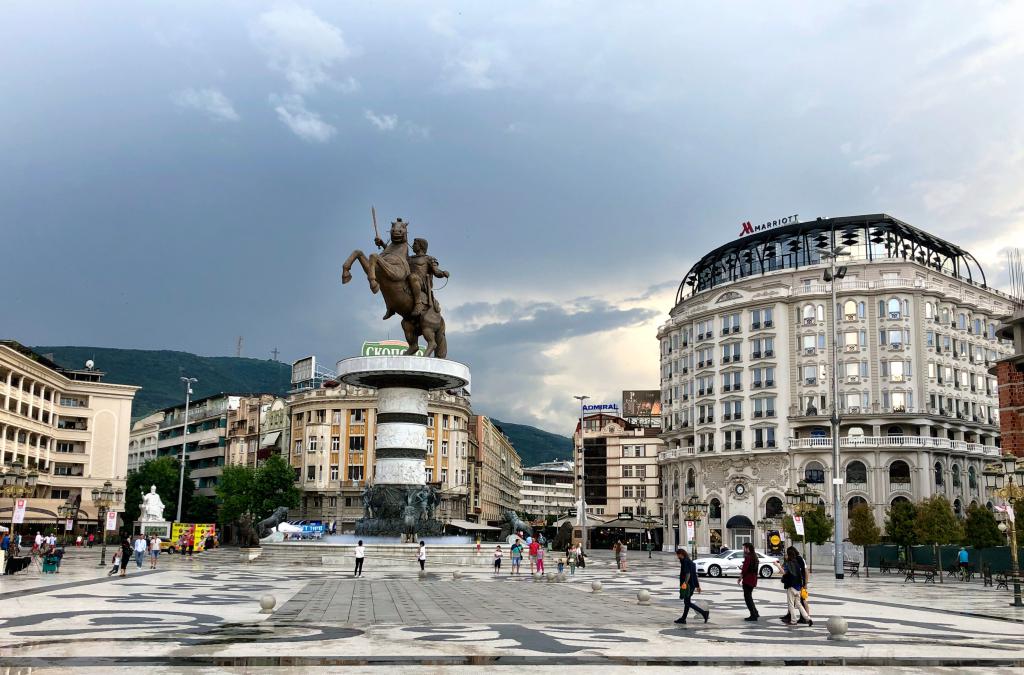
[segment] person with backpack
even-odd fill
[[[523,551],[522,543],[520,539],[516,539],[515,543],[513,543],[510,550],[511,560],[511,574],[519,574]]]
[[[782,581],[783,585],[787,592],[788,614],[781,621],[789,626],[798,622],[798,613],[801,624],[806,622],[808,626],[813,626],[813,622],[803,602],[802,593],[806,586],[806,568],[795,547],[790,546],[787,550]]]

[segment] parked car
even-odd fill
[[[730,576],[739,576],[744,557],[742,549],[734,551],[725,551],[713,556],[703,556],[695,559],[698,574],[713,577]],[[771,578],[777,573],[782,575],[782,565],[780,559],[766,554],[761,551],[757,551],[759,562],[758,574],[762,578]]]

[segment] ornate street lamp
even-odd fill
[[[709,509],[709,503],[699,501],[696,495],[693,495],[684,503],[686,519],[694,521],[694,535],[691,541],[692,557],[695,559],[697,555],[697,546],[696,542],[697,536],[697,528],[700,522]]]
[[[98,567],[106,566],[105,549],[106,543],[105,524],[108,512],[112,511],[123,500],[124,492],[119,486],[116,490],[108,479],[101,488],[93,488],[91,492],[92,499],[97,508],[97,513],[101,543],[101,557]]]
[[[12,540],[16,540],[15,532],[14,513],[17,499],[27,497],[33,493],[38,479],[38,473],[34,470],[25,471],[22,461],[15,461],[2,474],[0,489],[0,496],[12,498],[11,535]]]
[[[1003,455],[1000,462],[987,465],[983,470],[986,486],[993,497],[1001,498],[1006,503],[1005,507],[1012,511],[1017,502],[1024,501],[1024,463],[1021,470],[1017,471],[1018,457],[1008,453]],[[1016,528],[1011,519],[1008,528],[1005,522],[1000,524],[1000,529],[1004,531],[1009,528],[1010,546],[1012,565],[1011,574],[1014,586],[1014,596],[1013,607],[1023,607],[1021,588],[1022,577],[1018,558]]]

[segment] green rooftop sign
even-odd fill
[[[362,345],[361,356],[400,356],[404,354],[408,347],[406,342],[395,340],[384,340],[386,341],[364,342]],[[423,356],[425,349],[421,346],[417,352],[417,356]]]

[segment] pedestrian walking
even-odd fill
[[[189,531],[186,542],[188,555],[191,558],[193,555],[195,544],[195,534],[194,529]]]
[[[696,565],[690,558],[688,551],[682,546],[675,551],[680,564],[680,574],[679,578],[680,588],[680,597],[684,602],[684,611],[681,617],[674,621],[679,624],[686,624],[686,619],[691,608],[703,617],[705,624],[709,619],[710,611],[703,609],[692,603],[692,597],[694,593],[701,593]]]
[[[616,569],[621,571],[621,549],[622,545],[621,541],[616,541],[613,545],[612,549],[613,551]]]
[[[576,570],[578,553],[575,545],[569,547],[566,555],[566,559],[570,576],[574,575]]]
[[[362,540],[358,540],[355,550],[355,563],[354,576],[357,577],[361,576],[363,566],[365,557],[365,547]]]
[[[92,548],[94,541],[94,534],[89,532],[88,537],[88,547]]]
[[[621,542],[619,557],[620,557],[620,571],[624,572],[628,571],[628,563],[627,559],[628,545],[626,542]]]
[[[582,542],[577,545],[577,566],[581,569],[585,569],[586,565],[586,557],[583,546]]]
[[[32,555],[34,556],[40,553],[44,542],[43,538],[40,532],[36,532],[32,549]]]
[[[142,569],[142,563],[148,547],[145,538],[140,534],[135,536],[136,537],[133,543],[133,549],[135,561],[138,569]]]
[[[540,546],[536,539],[528,539],[529,545],[530,567],[532,575],[537,571],[536,568],[538,552],[540,551]]]
[[[150,558],[150,569],[157,569],[158,558],[160,554],[162,546],[162,541],[159,536],[153,535],[150,540],[149,544]]]
[[[76,547],[81,547],[82,545],[82,537],[83,536],[79,535],[76,538]]]
[[[133,543],[129,537],[123,537],[120,548],[121,555],[120,564],[120,576],[122,577],[126,576],[126,569],[133,555],[134,549]]]
[[[511,561],[511,567],[512,565],[511,573],[516,575],[520,573],[520,569],[523,551],[523,546],[521,540],[517,539],[510,549]]]
[[[813,626],[813,622],[802,601],[801,595],[806,585],[806,571],[795,548],[791,546],[787,549],[782,582],[787,591],[788,615],[782,619],[783,623],[790,625],[797,622],[798,618],[806,622],[809,626]]]
[[[540,574],[544,574],[544,565],[545,549],[542,547],[538,547],[536,560],[537,568],[537,572]]]
[[[500,570],[502,559],[503,553],[500,545],[497,545],[494,554],[494,562],[493,560],[494,574],[496,575],[500,575]]]
[[[757,621],[760,617],[752,598],[752,593],[757,584],[758,574],[759,560],[751,543],[748,542],[743,544],[744,554],[744,558],[741,570],[741,575],[737,582],[742,586],[744,599],[749,615],[743,620],[750,621]]]
[[[425,542],[421,540],[419,543],[419,547],[417,555],[417,558],[421,571],[425,571],[425,564],[427,557]]]

